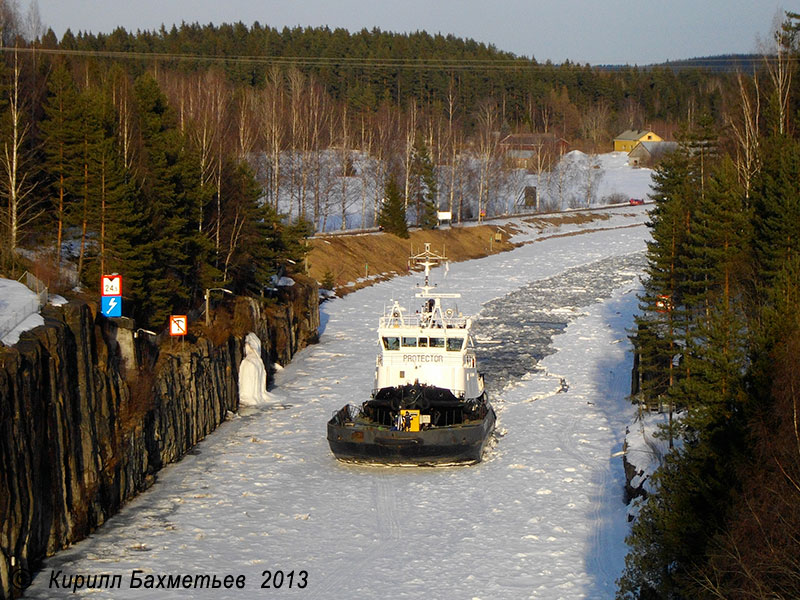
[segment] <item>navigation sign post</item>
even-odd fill
[[[120,296],[103,296],[101,299],[101,312],[106,317],[122,317],[122,304]]]
[[[122,316],[122,299],[121,295],[122,287],[122,277],[118,274],[113,274],[109,275],[103,275],[101,279],[101,312],[104,316],[109,318]]]
[[[169,327],[169,331],[171,336],[183,336],[187,335],[188,325],[187,315],[172,315],[170,318]]]
[[[122,286],[122,276],[118,274],[114,274],[110,275],[102,275],[101,292],[102,296],[121,296]]]

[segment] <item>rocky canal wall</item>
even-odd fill
[[[71,302],[61,307],[47,306],[41,311],[46,324],[23,334],[14,348],[0,348],[0,599],[17,597],[44,557],[87,536],[119,510],[126,501],[153,484],[161,467],[177,460],[225,420],[228,412],[238,410],[238,366],[244,353],[243,336],[252,330],[261,338],[263,363],[287,363],[298,350],[315,341],[320,318],[316,283],[303,279],[281,290],[277,303],[238,298],[223,309],[214,311],[214,321],[210,328],[194,327],[185,341],[167,340],[159,343],[150,335],[134,336],[135,326],[129,319],[108,320],[97,314],[97,307],[83,302]]]

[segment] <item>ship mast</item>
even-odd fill
[[[425,242],[424,251],[410,257],[410,263],[416,265],[420,265],[424,267],[424,284],[420,288],[422,292],[416,294],[416,297],[434,297],[431,292],[436,286],[430,284],[430,273],[431,267],[438,266],[448,260],[444,254],[437,254],[430,249],[430,243]],[[455,298],[460,297],[460,294],[435,294],[436,297],[446,297]]]

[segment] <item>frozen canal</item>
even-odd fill
[[[334,460],[325,441],[325,423],[333,411],[348,402],[362,402],[371,391],[378,316],[390,298],[411,300],[414,278],[399,277],[323,305],[321,343],[305,350],[276,377],[273,409],[248,413],[225,424],[178,464],[163,469],[155,486],[130,504],[90,538],[50,559],[25,595],[32,598],[259,598],[280,597],[332,599],[408,598],[417,599],[611,598],[623,566],[626,514],[622,500],[624,476],[618,452],[632,411],[626,401],[632,359],[626,334],[635,308],[647,228],[637,226],[540,241],[503,254],[451,266],[445,280],[438,269],[434,275],[443,291],[462,292],[459,308],[465,313],[479,313],[479,356],[499,419],[497,439],[483,463],[474,466],[443,468],[385,468],[344,465]],[[133,569],[157,576],[210,574],[244,576],[245,589],[129,589]],[[121,574],[122,589],[73,591],[49,589],[50,573],[64,575]],[[265,570],[283,572],[281,589],[261,589]]]

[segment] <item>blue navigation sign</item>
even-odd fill
[[[121,296],[101,296],[101,312],[106,317],[122,317],[122,303]]]

